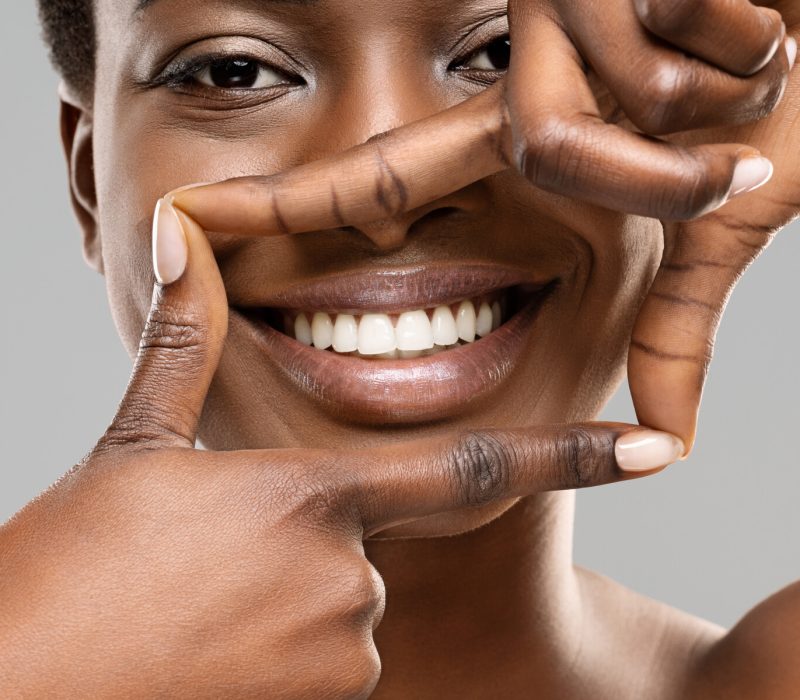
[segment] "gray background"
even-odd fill
[[[795,544],[800,528],[798,457],[791,451],[800,426],[797,302],[800,284],[800,224],[783,232],[739,284],[726,314],[704,400],[698,444],[691,458],[654,478],[582,492],[578,500],[576,560],[639,591],[724,625],[731,625],[756,602],[800,576],[800,549]],[[57,129],[56,80],[39,39],[33,1],[6,3],[0,34],[4,68],[0,117],[0,203],[6,220],[1,257],[2,342],[0,346],[1,438],[0,523],[82,457],[106,426],[125,387],[130,366],[107,311],[103,281],[82,263],[78,230],[71,213]],[[605,418],[636,422],[625,385],[603,413]]]

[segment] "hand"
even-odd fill
[[[157,211],[156,267],[159,278],[130,383],[112,424],[85,460],[0,529],[0,694],[6,697],[203,697],[240,696],[295,698],[367,697],[377,682],[380,664],[371,635],[385,608],[382,580],[365,557],[361,539],[384,528],[435,513],[546,490],[582,487],[649,474],[675,458],[683,446],[674,437],[622,424],[604,423],[483,431],[369,451],[286,450],[213,452],[194,450],[198,419],[226,337],[228,306],[222,281],[208,241],[197,224],[162,200]]]
[[[628,378],[637,417],[641,423],[679,435],[689,451],[694,443],[700,403],[720,321],[734,287],[749,266],[766,248],[777,233],[800,215],[800,75],[794,70],[783,100],[770,115],[753,124],[680,134],[672,139],[686,145],[703,141],[742,141],[758,149],[774,163],[774,174],[768,185],[697,220],[686,222],[664,222],[665,248],[660,268],[637,318],[628,359]],[[790,37],[800,38],[800,4],[791,1],[773,4],[783,12]]]
[[[785,90],[800,25],[796,3],[787,0],[762,9],[747,2],[653,2],[579,3],[556,0],[553,5],[517,0],[511,6],[512,66],[507,80],[442,113],[402,127],[347,152],[270,176],[251,176],[175,192],[175,202],[209,230],[239,234],[283,234],[365,223],[411,211],[514,164],[538,187],[606,207],[661,219],[666,230],[663,264],[636,321],[629,357],[629,382],[639,422],[681,436],[689,453],[694,442],[698,409],[718,322],[734,283],[774,234],[798,215],[797,117],[800,106],[796,72]],[[764,183],[771,166],[760,158],[758,148],[772,158],[777,172],[769,187],[718,209],[730,199]],[[604,79],[603,92],[588,86],[583,59]],[[682,132],[660,141],[639,131],[653,133]],[[603,121],[617,111],[624,113],[616,125]],[[669,86],[651,76],[675,78]],[[676,221],[708,214],[689,224]],[[214,209],[217,201],[225,202],[224,212]]]

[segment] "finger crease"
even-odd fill
[[[271,192],[271,206],[275,221],[279,231],[283,234],[289,234],[290,231],[285,219],[282,215],[278,206],[276,193],[273,189]]]
[[[667,293],[650,291],[650,294],[655,297],[670,303],[678,305],[695,306],[709,309],[716,313],[717,311],[717,307],[711,303],[696,299]]]
[[[687,354],[673,353],[662,351],[650,345],[637,340],[631,340],[630,345],[660,360],[669,361],[680,361],[689,362],[695,364],[702,364],[702,360],[692,355]]]
[[[376,183],[376,200],[390,216],[395,216],[405,211],[408,203],[408,193],[407,188],[388,163],[379,147],[375,144],[375,152],[381,174]],[[393,197],[397,200],[395,205],[390,201]]]

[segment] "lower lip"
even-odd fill
[[[320,403],[357,422],[407,424],[447,418],[464,412],[501,386],[515,369],[536,326],[536,320],[552,288],[546,287],[504,324],[487,336],[457,348],[421,358],[397,360],[375,360],[340,354],[307,346],[273,328],[263,320],[236,312],[230,320],[242,319],[268,357],[298,389]]]

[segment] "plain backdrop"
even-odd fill
[[[691,458],[654,477],[579,493],[575,552],[576,562],[599,571],[643,593],[728,626],[761,599],[800,576],[800,472],[795,448],[800,424],[798,353],[800,335],[797,305],[800,288],[800,227],[797,223],[782,233],[739,283],[725,316],[703,404],[697,446]],[[83,456],[107,425],[126,384],[131,364],[118,339],[107,308],[103,280],[83,264],[78,229],[71,212],[57,126],[56,80],[39,37],[34,1],[5,3],[0,33],[3,62],[0,120],[0,192],[4,224],[1,260],[0,429],[0,523],[11,515]],[[603,414],[606,419],[636,422],[625,384]]]

